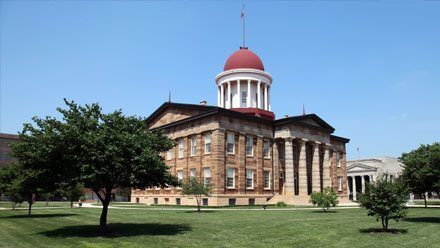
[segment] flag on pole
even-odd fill
[[[241,13],[241,18],[243,18],[245,14],[244,5],[243,5]]]

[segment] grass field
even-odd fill
[[[147,209],[109,209],[109,227],[114,233],[107,237],[99,237],[97,226],[101,209],[82,208],[38,209],[33,210],[33,216],[27,218],[25,210],[0,210],[0,247],[59,247],[63,246],[80,247],[238,247],[422,247],[437,247],[440,242],[440,208],[425,208],[409,209],[407,218],[400,222],[390,222],[390,228],[396,229],[394,234],[376,232],[380,225],[373,217],[368,217],[364,209],[340,209],[325,213],[309,209],[305,210],[269,211],[252,210],[212,211],[199,213],[184,209],[166,211]]]

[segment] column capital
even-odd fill
[[[288,137],[284,138],[285,143],[288,142],[288,143],[292,143],[293,141],[293,137]]]

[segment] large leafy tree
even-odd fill
[[[422,195],[425,201],[425,207],[427,207],[427,192],[435,192],[439,195],[440,187],[440,143],[435,143],[431,145],[422,145],[418,148],[408,153],[403,153],[399,159],[404,165],[404,169],[402,173],[402,178],[410,188],[412,192]]]
[[[84,186],[80,183],[75,183],[73,184],[68,185],[64,185],[60,188],[59,192],[61,196],[65,197],[69,200],[70,204],[70,207],[73,208],[73,205],[74,201],[78,201],[80,198],[80,197],[84,195]]]
[[[181,194],[186,195],[191,195],[195,197],[197,205],[197,208],[198,212],[201,212],[201,201],[203,196],[207,196],[208,198],[211,194],[212,190],[212,185],[210,184],[205,184],[194,177],[191,177],[188,182],[182,184],[182,190]]]
[[[400,180],[389,180],[385,177],[379,177],[377,181],[366,185],[366,189],[365,193],[358,196],[358,200],[361,206],[362,207],[367,209],[369,216],[375,216],[377,220],[381,220],[383,232],[388,230],[388,222],[392,219],[398,221],[406,216],[406,206],[408,190],[405,184]]]
[[[176,179],[168,173],[168,168],[165,164],[160,154],[172,148],[174,143],[160,131],[152,132],[148,131],[145,120],[141,118],[130,116],[124,116],[120,110],[105,114],[98,104],[81,106],[72,101],[65,100],[66,109],[58,108],[58,112],[62,115],[62,121],[48,116],[43,119],[34,117],[35,126],[26,123],[23,131],[20,135],[20,141],[13,150],[20,162],[26,162],[28,168],[38,168],[45,175],[53,179],[52,185],[72,185],[76,183],[82,183],[85,187],[93,190],[101,201],[103,206],[100,221],[100,229],[102,233],[107,233],[107,220],[108,206],[111,200],[111,192],[113,188],[122,187],[130,187],[141,188],[157,186],[176,185]],[[28,150],[32,152],[31,156],[27,156]],[[34,140],[41,141],[37,145]]]

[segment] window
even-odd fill
[[[241,107],[246,107],[247,103],[247,92],[244,91],[240,94],[242,94],[241,97]]]
[[[177,174],[178,182],[181,183],[183,182],[183,170],[179,170],[178,172],[177,170]]]
[[[247,170],[246,171],[246,185],[247,189],[253,189],[253,170],[249,169]]]
[[[176,198],[176,205],[181,205],[181,198]]]
[[[269,158],[270,156],[269,152],[270,150],[270,145],[269,141],[265,141],[263,144],[263,154],[264,158]]]
[[[266,189],[270,189],[270,171],[264,171],[264,188]]]
[[[211,172],[210,168],[204,168],[204,184],[205,186],[211,184]]]
[[[338,179],[338,191],[342,191],[342,177],[339,176]]]
[[[255,198],[249,198],[248,205],[252,206],[255,205]]]
[[[190,155],[193,156],[197,155],[196,154],[197,147],[197,143],[196,136],[191,136],[190,140],[191,142],[191,151]]]
[[[246,142],[246,155],[249,156],[253,156],[253,137],[247,137]]]
[[[336,154],[336,161],[337,167],[340,167],[341,165],[341,154],[342,153],[338,152]]]
[[[158,203],[158,198],[154,198],[154,204],[157,205]]]
[[[167,160],[169,160],[173,159],[173,149],[171,149],[167,151]]]
[[[233,168],[228,168],[227,171],[227,188],[234,188],[235,184],[235,169]]]
[[[229,133],[227,135],[227,153],[230,154],[235,154],[235,134]]]
[[[229,206],[235,206],[236,204],[236,199],[234,198],[229,198]]]
[[[204,149],[205,147],[205,149],[204,153],[207,154],[209,154],[211,151],[211,133],[206,133],[204,137],[205,145]]]
[[[184,141],[183,139],[179,139],[178,142],[178,156],[179,158],[183,158],[184,156]]]
[[[196,176],[196,169],[190,169],[190,179],[197,177]]]
[[[204,206],[208,206],[208,198],[203,198],[202,201],[202,205]]]

